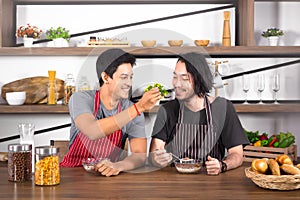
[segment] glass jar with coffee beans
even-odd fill
[[[30,144],[9,144],[8,147],[8,179],[9,181],[18,182],[22,182],[26,181],[31,180],[32,176],[32,145]]]

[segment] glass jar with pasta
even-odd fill
[[[57,185],[60,183],[60,179],[59,158],[59,148],[51,146],[43,146],[39,147],[35,147],[35,183],[36,185],[45,186]]]

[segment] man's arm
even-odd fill
[[[227,166],[227,170],[234,169],[242,165],[243,161],[243,146],[241,145],[239,145],[228,149],[228,156],[223,161]],[[207,173],[211,175],[219,175],[217,174],[221,173],[221,162],[217,159],[209,156],[208,159],[208,161],[206,161],[206,165]]]
[[[160,95],[158,88],[153,88],[153,89],[145,93],[141,99],[136,103],[136,107],[133,105],[127,109],[113,116],[96,120],[92,113],[87,113],[81,114],[74,119],[76,127],[83,133],[91,140],[94,140],[105,137],[120,129],[135,118],[140,113],[150,109],[154,106],[158,99],[156,94]],[[71,105],[74,106],[81,106],[79,105]]]
[[[238,145],[238,146],[233,147],[229,149],[228,150],[228,155],[225,159],[224,162],[225,162],[227,166],[227,170],[234,169],[242,165],[243,161],[243,147],[242,145]]]
[[[144,165],[146,160],[147,143],[147,139],[145,138],[133,138],[128,142],[130,143],[131,155],[127,157],[123,160],[115,163],[109,161],[105,161],[98,163],[95,169],[97,171],[101,173],[102,175],[107,176],[118,175],[120,172],[135,169]]]
[[[150,149],[150,155],[149,155],[151,163],[155,166],[160,167],[164,167],[168,165],[172,159],[172,157],[169,153],[168,154],[164,148],[165,146],[165,142],[162,140],[156,138],[152,138]]]
[[[121,169],[122,171],[126,171],[130,170],[143,166],[145,163],[147,155],[147,138],[133,138],[129,140],[131,155],[128,156],[123,160],[119,162],[123,167]]]

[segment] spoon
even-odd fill
[[[181,159],[177,156],[170,152],[171,155],[176,159],[180,161],[180,163],[182,163],[182,159]]]

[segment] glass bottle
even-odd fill
[[[90,90],[90,86],[88,80],[86,76],[82,76],[79,84],[79,90],[81,91]]]
[[[20,144],[30,144],[32,145],[32,149],[34,149],[34,139],[35,125],[32,123],[22,123],[18,124],[18,129],[20,137]],[[32,163],[34,163],[34,151],[32,151]],[[34,165],[32,165],[32,172],[34,172]]]
[[[69,102],[71,95],[76,92],[75,80],[72,74],[67,74],[67,77],[65,81],[64,90],[64,103],[66,106]]]
[[[8,147],[8,179],[9,181],[18,182],[22,182],[26,181],[31,180],[32,174],[32,145],[30,144],[9,144]]]
[[[56,81],[55,77],[56,75],[56,71],[48,71],[49,78],[48,89],[47,103],[50,105],[54,105],[57,104],[57,96]]]
[[[59,149],[58,147],[48,146],[41,146],[35,148],[35,184],[38,185],[42,186],[57,185],[60,183],[60,179],[59,158]]]

